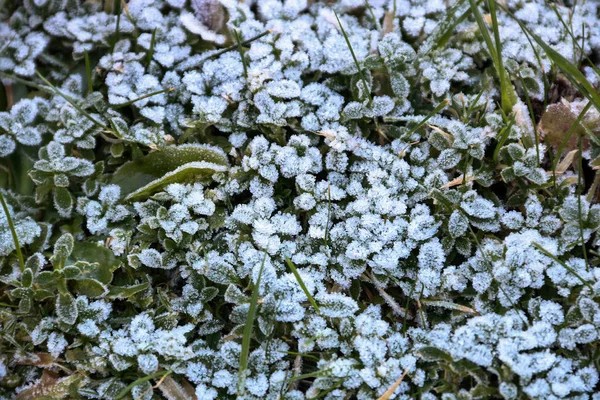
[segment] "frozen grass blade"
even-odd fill
[[[354,51],[348,37],[338,16],[334,10],[334,14],[339,25],[340,29],[350,51],[355,64],[358,70],[359,76],[360,77],[369,99],[369,106],[373,100],[370,91],[370,86],[368,85],[365,77],[359,63]]]
[[[509,114],[512,110],[512,107],[516,104],[517,98],[511,83],[510,78],[503,65],[501,53],[501,44],[499,34],[498,24],[495,9],[495,0],[488,1],[488,5],[490,11],[496,44],[494,45],[486,24],[475,0],[469,0],[472,12],[476,20],[491,57],[492,61],[500,80],[501,100],[501,105],[505,114]]]
[[[555,13],[561,24],[570,36],[573,42],[575,48],[579,50],[580,54],[580,58],[585,57],[586,61],[588,62],[590,67],[600,76],[600,71],[596,65],[589,58],[585,52],[583,46],[583,42],[585,39],[584,31],[586,27],[582,21],[582,43],[580,46],[572,31],[566,23],[560,14],[556,5],[551,3],[550,8],[552,8]],[[581,65],[581,59],[580,62]]]
[[[365,6],[369,11],[372,19],[375,24],[378,31],[381,32],[382,30],[382,28],[372,9],[372,8],[368,2],[368,0],[364,0]]]
[[[12,236],[16,251],[19,262],[20,269],[21,273],[25,269],[25,265],[19,241],[15,228],[14,224],[3,195],[0,190],[0,201],[8,223]]]
[[[532,245],[545,255],[562,266],[568,271],[575,276],[581,281],[583,285],[587,286],[589,289],[593,291],[593,288],[590,283],[586,282],[579,274],[564,262],[559,259],[536,242],[532,242]]]
[[[174,88],[167,88],[165,89],[157,90],[129,101],[124,103],[116,104],[114,106],[115,108],[119,108],[128,106],[133,104],[138,101],[157,95],[168,92],[171,92],[175,90]]]
[[[223,54],[236,49],[238,48],[238,44],[236,44],[223,49],[211,54],[207,59],[210,59],[215,58]],[[271,32],[270,30],[266,30],[260,34],[253,37],[245,41],[241,42],[241,46],[245,46],[265,36]]]
[[[313,307],[318,313],[320,313],[320,309],[315,300],[308,290],[297,270],[293,262],[286,256],[285,259],[288,266],[291,270],[306,296]]]
[[[240,356],[240,362],[238,380],[238,396],[243,396],[245,392],[245,379],[246,381],[245,373],[247,369],[250,349],[250,345],[254,322],[256,316],[258,305],[258,300],[260,284],[262,274],[267,255],[266,253],[265,253],[259,272],[256,283],[254,286],[251,298],[247,321],[244,329],[242,341],[242,348]]]
[[[53,85],[42,75],[37,71],[36,72],[37,76],[48,86],[57,94],[63,98],[83,115],[90,121],[108,131],[112,131],[109,127],[98,121],[94,118],[86,111],[81,108],[73,99],[63,93],[57,88]]]
[[[114,48],[120,37],[120,22],[122,11],[121,2],[124,0],[115,0],[115,4],[117,4],[116,8],[115,6],[115,11],[117,15],[116,27],[115,32],[115,39],[112,44],[111,49],[111,53],[115,52],[114,51]]]

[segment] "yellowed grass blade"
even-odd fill
[[[408,372],[409,368],[406,368],[400,377],[394,383],[383,395],[378,398],[378,400],[388,400],[402,382],[404,378]]]

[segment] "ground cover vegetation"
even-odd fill
[[[0,8],[0,398],[7,399],[441,399],[600,399],[600,206],[598,200],[600,157],[600,3],[595,1],[451,0],[129,0],[2,0]]]

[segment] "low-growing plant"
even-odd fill
[[[0,8],[0,399],[273,399],[587,399],[600,400],[600,207],[598,200],[600,157],[600,75],[600,2],[390,0],[386,1],[226,0],[8,0]]]

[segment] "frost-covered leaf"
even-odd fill
[[[63,322],[69,325],[73,325],[76,321],[78,316],[78,310],[74,299],[72,295],[68,293],[64,294],[60,293],[58,296],[56,302],[56,312],[59,319]]]
[[[168,147],[151,153],[134,161],[125,164],[112,175],[111,183],[121,186],[121,195],[130,199],[143,197],[149,195],[170,183],[178,182],[178,179],[204,179],[214,172],[227,170],[228,162],[226,155],[218,148],[206,145],[183,145]]]

